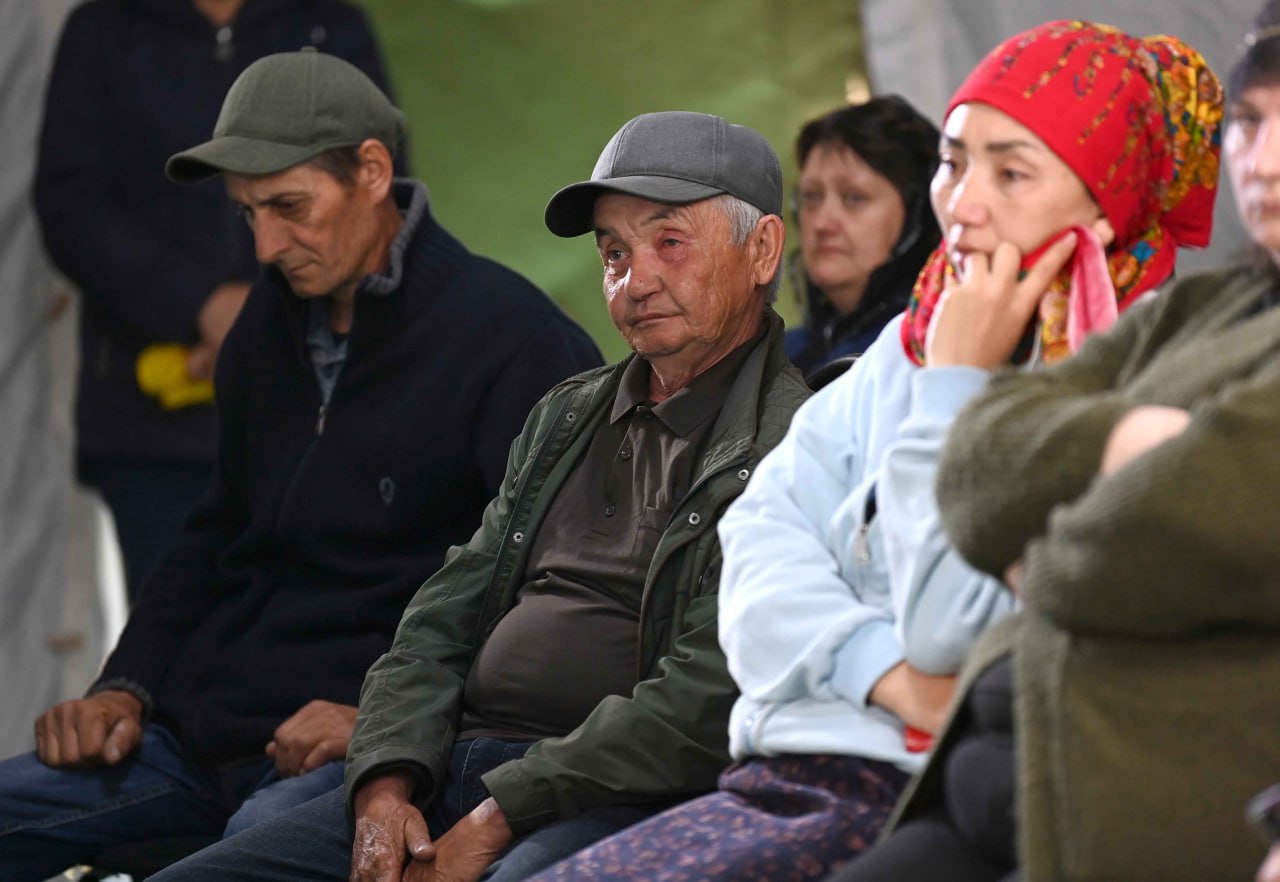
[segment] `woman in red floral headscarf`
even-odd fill
[[[1010,359],[1056,362],[1078,347],[1087,333],[1107,327],[1121,310],[1172,275],[1176,246],[1204,247],[1209,240],[1218,170],[1217,138],[1222,112],[1221,86],[1195,51],[1171,37],[1134,38],[1105,25],[1060,20],[1015,36],[990,53],[953,96],[945,117],[940,168],[931,190],[945,239],[921,276],[901,332],[909,359],[927,365],[969,363],[990,369]],[[1018,284],[1028,262],[1038,257],[1058,266],[1066,254],[1066,268],[1045,293],[1041,284]],[[1066,235],[1063,246],[1051,247],[1055,235]],[[1035,334],[1023,334],[1034,319]]]
[[[821,877],[872,844],[943,716],[962,659],[979,634],[1014,606],[1003,584],[966,566],[947,544],[938,522],[932,484],[937,457],[955,411],[984,387],[991,370],[1007,362],[1056,362],[1171,272],[1175,247],[1206,243],[1215,182],[1221,88],[1198,54],[1173,38],[1136,39],[1106,26],[1057,21],[1018,36],[997,49],[965,82],[948,113],[931,197],[946,239],[919,280],[909,313],[891,322],[853,369],[818,393],[798,411],[785,439],[763,462],[718,524],[725,559],[719,583],[719,638],[740,693],[729,720],[730,766],[715,792],[685,803],[598,843],[532,878],[531,882],[595,879],[801,881]]]
[[[937,471],[938,510],[945,533],[966,561],[1020,592],[1024,608],[985,636],[966,666],[964,695],[890,837],[846,870],[839,882],[918,879],[1153,880],[1172,882],[1251,878],[1277,831],[1263,818],[1256,835],[1245,823],[1245,805],[1280,777],[1280,506],[1280,455],[1280,66],[1280,0],[1270,0],[1249,32],[1231,74],[1223,153],[1253,253],[1232,267],[1179,280],[1159,297],[1132,310],[1068,361],[1040,372],[998,375],[955,421]],[[1280,880],[1280,844],[1275,844],[1257,880]]]

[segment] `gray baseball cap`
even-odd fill
[[[370,137],[382,141],[394,155],[404,136],[404,118],[385,95],[361,70],[343,60],[308,47],[300,51],[276,54],[259,59],[245,69],[227,92],[211,140],[170,157],[166,164],[166,173],[171,180],[182,183],[199,181],[224,171],[247,175],[271,175],[289,168],[332,148],[358,145]]]
[[[644,114],[627,122],[609,141],[597,162],[590,179],[564,187],[553,196],[545,208],[545,222],[550,231],[561,237],[574,237],[592,230],[594,201],[604,192],[619,192],[663,203],[684,204],[726,193],[738,197],[767,214],[781,215],[782,182],[779,158],[765,139],[750,127],[732,124],[716,116],[682,110]]]

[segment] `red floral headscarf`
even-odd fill
[[[1047,23],[1006,40],[978,65],[951,99],[946,115],[965,102],[981,102],[999,109],[1040,137],[1081,179],[1115,230],[1115,241],[1104,250],[1096,237],[1083,235],[1069,266],[1041,304],[1039,344],[1043,361],[1054,362],[1074,350],[1085,332],[1102,329],[1123,309],[1171,275],[1177,246],[1203,247],[1209,242],[1217,183],[1223,96],[1221,83],[1198,52],[1173,36],[1135,38],[1107,25],[1067,20]],[[901,329],[908,358],[923,365],[927,329],[951,268],[941,244],[919,276]]]

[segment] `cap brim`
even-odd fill
[[[613,192],[636,196],[658,202],[676,204],[690,203],[722,194],[723,190],[699,183],[665,176],[636,175],[609,179],[579,182],[565,187],[558,191],[547,204],[544,215],[546,226],[555,235],[567,238],[578,236],[593,230],[593,210],[596,199],[604,192]]]
[[[287,144],[238,136],[221,136],[170,157],[165,166],[166,175],[175,182],[188,183],[200,181],[223,172],[254,176],[274,174],[289,168],[340,144],[318,146]]]

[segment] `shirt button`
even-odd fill
[[[512,536],[513,542],[517,544],[522,543],[524,536],[523,532],[517,531]]]
[[[604,515],[607,517],[612,517],[616,512],[616,506],[613,504],[607,504],[604,509]]]
[[[632,449],[628,447],[623,447],[618,454],[620,460],[627,461],[632,458],[633,453]]]
[[[688,520],[689,525],[697,526],[701,521],[701,516],[696,512],[694,512],[689,515]]]

